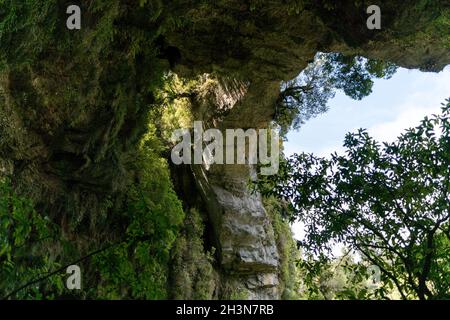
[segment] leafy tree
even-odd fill
[[[120,223],[125,229],[122,237],[108,249],[93,257],[93,264],[100,277],[100,282],[97,287],[88,294],[95,298],[120,299],[130,297],[136,299],[168,299],[167,283],[169,274],[170,252],[176,241],[184,216],[181,204],[174,191],[170,180],[167,161],[160,156],[163,147],[161,142],[155,133],[156,128],[149,124],[149,131],[142,139],[134,160],[134,168],[138,173],[136,182],[128,190],[126,203],[127,207],[120,217]]]
[[[351,251],[345,251],[341,256],[334,259],[330,259],[326,256],[321,256],[319,260],[309,256],[304,259],[299,261],[298,265],[300,270],[304,275],[303,281],[305,295],[307,299],[312,300],[321,299],[319,300],[344,299],[365,299],[374,298],[374,291],[375,285],[369,271],[367,262],[363,261],[357,261]]]
[[[48,247],[52,245],[52,240],[57,234],[55,226],[48,217],[37,213],[31,200],[17,194],[13,190],[11,180],[2,176],[0,180],[0,297],[4,297],[24,283],[31,281],[42,274],[46,274],[60,266],[56,259],[56,253],[47,255]],[[14,297],[25,299],[37,299],[42,298],[44,294],[50,299],[62,293],[63,287],[62,274],[55,274],[42,286],[31,286],[26,290],[19,291]]]
[[[124,298],[147,299],[163,299],[169,296],[167,285],[169,273],[170,252],[176,241],[184,216],[181,204],[174,191],[170,179],[167,161],[161,157],[163,146],[156,134],[156,127],[149,125],[148,133],[142,138],[133,158],[134,180],[130,185],[123,204],[119,201],[118,208],[110,208],[109,223],[112,233],[102,237],[101,243],[90,237],[88,248],[76,248],[63,234],[61,228],[48,217],[35,209],[31,200],[14,192],[10,179],[0,176],[0,298],[57,299],[66,297],[112,299]],[[66,266],[78,263],[83,271],[82,279],[87,285],[75,293],[67,290],[64,284]]]
[[[263,193],[274,194],[291,201],[292,220],[297,218],[305,224],[306,237],[302,244],[303,248],[312,255],[319,256],[329,252],[334,243],[339,242],[360,253],[364,259],[380,268],[382,285],[376,291],[377,297],[387,297],[394,287],[403,299],[416,298],[423,299],[450,298],[450,142],[450,102],[442,108],[442,114],[426,118],[417,127],[408,129],[393,143],[379,143],[373,140],[364,129],[346,135],[344,145],[346,149],[345,155],[332,154],[330,159],[317,157],[311,154],[295,155],[284,163],[278,176],[268,177],[260,183]]]
[[[397,67],[393,64],[378,60],[369,60],[359,56],[346,56],[340,53],[318,53],[312,63],[296,78],[287,82],[282,84],[282,89],[277,102],[277,107],[276,122],[281,125],[284,134],[290,127],[297,129],[306,121],[328,110],[327,101],[334,97],[336,90],[341,89],[348,96],[356,100],[360,100],[372,92],[373,82],[373,78],[382,78],[389,79],[395,72]]]

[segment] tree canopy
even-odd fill
[[[382,285],[376,290],[376,296],[386,298],[393,288],[404,299],[414,298],[425,299],[450,298],[450,101],[442,109],[442,113],[422,120],[417,127],[406,130],[394,143],[380,143],[371,138],[366,130],[362,129],[346,135],[344,145],[346,151],[344,155],[332,154],[330,158],[322,158],[309,154],[297,154],[285,161],[278,176],[267,177],[260,184],[263,193],[276,195],[290,202],[291,220],[299,220],[305,224],[306,236],[301,245],[310,256],[326,256],[335,243],[342,243],[362,256],[365,261],[380,268]]]
[[[359,56],[347,56],[340,53],[318,53],[315,58],[299,76],[292,80],[283,83],[277,105],[276,121],[282,128],[284,134],[290,128],[297,129],[306,121],[328,110],[328,101],[335,96],[336,90],[341,90],[348,96],[356,100],[360,100],[368,95],[372,92],[373,82],[373,78],[383,78],[388,79],[395,73],[397,68],[394,64],[378,60],[367,59]]]

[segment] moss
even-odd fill
[[[345,48],[345,39],[354,44],[364,43],[372,37],[357,37],[366,34],[365,27],[354,35],[352,15],[359,11],[363,21],[366,17],[360,1],[344,7],[341,15],[328,0],[313,3],[323,4],[329,13],[321,15],[311,1],[287,1],[267,3],[257,0],[237,5],[230,1],[168,2],[157,0],[125,1],[121,0],[96,0],[78,1],[82,10],[82,30],[70,32],[65,26],[67,0],[0,0],[0,146],[1,166],[7,167],[15,194],[32,202],[38,214],[50,220],[59,239],[45,248],[51,253],[39,252],[39,259],[55,263],[34,271],[17,268],[22,274],[2,276],[0,287],[6,283],[15,284],[41,274],[51,267],[73,261],[109,244],[115,245],[100,256],[83,261],[84,278],[92,289],[79,293],[78,298],[168,298],[167,286],[171,248],[175,245],[173,258],[177,261],[177,296],[195,299],[214,296],[211,291],[216,281],[210,255],[205,252],[199,213],[188,212],[185,231],[178,237],[183,217],[181,205],[172,188],[166,163],[162,156],[164,144],[174,128],[186,126],[191,120],[190,94],[200,96],[211,88],[212,79],[197,81],[164,76],[170,67],[179,67],[194,78],[201,72],[215,70],[223,76],[264,82],[290,78],[299,71],[318,49]],[[422,0],[410,12],[391,4],[392,13],[405,12],[388,39],[419,48],[428,45],[440,66],[447,55],[432,48],[448,47],[448,7],[445,1]],[[283,280],[284,297],[292,297],[296,290],[295,249],[286,224],[279,216],[279,204],[273,203],[270,210],[281,255],[280,275]],[[59,295],[60,289],[44,283],[33,292],[25,291],[22,295],[47,298]],[[397,45],[380,51],[399,51],[401,58],[408,58]],[[176,49],[172,60],[165,56],[168,46]],[[424,52],[422,58],[413,61],[424,61],[430,54]],[[174,92],[174,97],[158,95]],[[229,297],[242,297],[237,291]],[[426,13],[418,23],[422,11]]]
[[[214,251],[207,252],[204,246],[203,239],[204,227],[201,216],[196,209],[191,209],[187,214],[184,223],[184,230],[179,236],[174,247],[172,254],[172,268],[171,272],[172,276],[171,286],[172,296],[175,299],[213,299],[215,291],[217,279],[212,265]]]
[[[226,275],[221,284],[220,291],[220,299],[225,300],[247,300],[251,298],[251,294],[250,290],[246,287],[245,282],[246,276],[242,277],[236,274],[226,274]]]
[[[167,28],[163,20],[155,23],[162,11],[160,1],[143,1],[139,4],[116,0],[106,2],[95,0],[81,2],[82,30],[70,31],[65,26],[67,1],[59,0],[42,1],[32,0],[17,1],[0,0],[0,135],[0,155],[10,160],[7,164],[16,191],[34,201],[40,215],[47,215],[56,226],[59,237],[40,258],[54,257],[56,264],[65,264],[83,257],[94,251],[105,249],[101,253],[81,262],[84,282],[89,284],[78,294],[77,298],[166,298],[170,253],[184,215],[171,183],[167,163],[162,157],[162,143],[153,123],[157,123],[162,119],[149,114],[154,98],[154,91],[164,83],[163,74],[169,63],[161,58],[157,39],[162,29]],[[47,280],[39,284],[37,291],[44,299],[61,292],[46,290]],[[33,276],[25,270],[16,284]]]
[[[80,221],[63,220],[57,224],[52,222],[41,209],[36,212],[31,206],[32,200],[19,200],[27,198],[15,198],[14,203],[20,209],[21,202],[26,205],[20,214],[32,216],[32,221],[38,221],[38,231],[22,217],[25,223],[20,229],[21,244],[26,251],[36,247],[33,243],[39,236],[47,237],[48,229],[47,224],[52,226],[52,241],[45,243],[46,247],[36,252],[32,267],[19,255],[24,252],[15,250],[11,254],[11,262],[8,266],[0,265],[0,272],[3,276],[0,285],[0,293],[5,293],[28,281],[38,278],[62,266],[83,258],[79,264],[83,273],[83,289],[75,294],[64,289],[61,279],[66,274],[64,269],[54,277],[40,281],[37,285],[25,288],[15,297],[29,297],[46,299],[57,298],[69,294],[71,298],[112,299],[126,298],[145,299],[163,299],[169,296],[167,289],[170,260],[170,252],[176,241],[184,216],[180,201],[175,194],[170,178],[167,161],[161,156],[163,145],[161,138],[157,136],[155,126],[151,124],[159,120],[150,117],[147,132],[141,140],[127,164],[127,179],[121,182],[127,186],[127,192],[114,198],[107,196],[99,207],[91,208],[96,214],[80,217]],[[7,238],[3,242],[9,249],[18,241],[13,238]],[[203,292],[202,283],[196,280],[195,291]],[[0,191],[0,204],[9,201]],[[100,251],[89,258],[83,259],[93,251]],[[94,223],[86,224],[94,217],[98,220]],[[0,217],[9,213],[0,211]],[[18,259],[22,264],[12,265]],[[20,270],[20,274],[9,271]],[[82,201],[83,194],[76,200]],[[202,268],[201,275],[207,271]]]
[[[103,207],[103,193],[112,193],[125,187],[122,182],[127,180],[124,160],[133,152],[147,124],[147,114],[153,101],[153,91],[161,84],[166,62],[159,58],[159,47],[155,42],[164,23],[154,24],[162,10],[153,10],[158,7],[158,1],[146,1],[145,5],[129,4],[119,0],[105,1],[94,0],[81,2],[82,30],[70,31],[65,27],[67,1],[50,0],[44,3],[34,0],[18,1],[2,0],[0,7],[0,90],[2,94],[0,112],[1,154],[9,154],[8,158],[25,160],[29,175],[16,174],[17,186],[48,206],[49,213],[56,216],[62,211],[70,217],[72,224],[77,225],[98,206]],[[43,171],[48,171],[59,179],[55,184],[39,185],[39,181],[49,181]],[[41,163],[47,163],[50,168],[42,170]],[[95,199],[91,193],[95,193],[99,196]],[[84,192],[91,196],[80,196]]]
[[[297,267],[297,263],[300,258],[300,252],[297,246],[296,242],[293,238],[290,226],[282,217],[283,208],[279,200],[273,197],[264,198],[263,202],[270,218],[273,229],[280,258],[279,277],[281,285],[282,295],[282,299],[299,299],[301,295],[301,286],[300,271]]]
[[[169,177],[167,161],[160,156],[162,145],[160,138],[155,135],[155,127],[150,124],[148,133],[143,138],[134,159],[133,166],[137,173],[136,182],[129,186],[126,198],[126,211],[117,217],[125,229],[125,238],[104,253],[95,258],[94,263],[100,277],[99,285],[93,293],[95,297],[112,299],[121,298],[150,299],[165,299],[169,297],[167,286],[169,274],[170,255],[171,249],[175,245],[184,216],[181,204],[176,195]]]
[[[247,289],[241,289],[239,288],[232,292],[229,298],[231,300],[248,300],[249,296],[249,293]]]

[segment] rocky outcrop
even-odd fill
[[[411,16],[403,13],[389,3],[382,3],[384,27],[381,31],[369,31],[365,26],[365,8],[349,2],[341,6],[327,10],[310,2],[293,14],[286,14],[290,9],[281,10],[282,5],[277,4],[277,9],[261,3],[256,11],[260,14],[257,18],[247,5],[233,1],[223,1],[207,6],[208,14],[204,6],[190,7],[181,16],[191,21],[201,17],[201,23],[184,26],[183,32],[175,32],[168,36],[169,42],[180,50],[181,59],[176,71],[188,75],[205,71],[210,72],[212,66],[241,80],[240,85],[221,83],[210,96],[196,107],[195,118],[223,130],[227,128],[266,128],[273,118],[275,102],[280,88],[280,81],[292,78],[303,69],[318,51],[338,51],[350,54],[359,53],[371,58],[386,59],[406,67],[417,67],[424,70],[437,71],[450,61],[449,39],[434,33],[431,38],[424,38],[418,28],[399,30],[411,25]],[[261,299],[279,297],[277,273],[278,256],[269,221],[259,195],[249,193],[247,181],[255,176],[255,168],[248,165],[214,165],[209,168],[198,166],[193,169],[195,177],[208,209],[219,251],[220,263],[226,272],[233,275],[227,278],[237,288],[246,287],[251,298]],[[423,28],[432,28],[423,21],[432,21],[433,17],[443,12],[444,6],[438,6],[421,13]],[[402,5],[405,12],[419,14],[411,3]],[[217,117],[213,112],[226,108],[226,116]],[[174,7],[175,11],[184,9]]]
[[[218,1],[207,6],[173,7],[174,12],[180,12],[181,17],[194,22],[183,26],[183,31],[177,31],[166,36],[169,42],[180,50],[180,60],[176,70],[186,76],[214,70],[241,81],[237,89],[222,83],[207,101],[196,108],[196,119],[205,120],[210,126],[224,130],[228,128],[266,128],[273,118],[275,102],[279,93],[281,81],[293,78],[312,60],[317,51],[335,51],[391,61],[408,68],[419,68],[426,71],[438,71],[450,62],[450,42],[448,36],[440,33],[436,18],[449,10],[443,1],[436,4],[426,4],[422,11],[411,1],[400,4],[389,1],[380,1],[383,17],[383,29],[372,31],[366,28],[366,4],[346,1],[338,6],[325,1],[299,2],[297,7],[290,5],[258,3],[253,6],[236,1]],[[214,165],[209,168],[198,166],[193,168],[194,175],[207,207],[217,241],[221,266],[230,276],[224,278],[236,288],[245,287],[252,299],[279,298],[277,274],[278,256],[271,226],[259,195],[250,193],[247,182],[255,176],[255,168],[248,165]],[[214,117],[214,110],[222,110],[225,104],[227,111],[226,116]]]
[[[418,68],[424,71],[439,71],[449,63],[449,50],[450,46],[448,18],[450,7],[448,1],[399,1],[381,0],[376,3],[381,9],[382,24],[380,30],[369,30],[365,24],[369,16],[366,11],[371,2],[346,0],[340,2],[325,0],[311,1],[307,0],[279,2],[224,0],[199,5],[175,3],[169,7],[170,12],[178,16],[183,23],[182,27],[166,34],[168,42],[179,50],[180,57],[177,70],[181,73],[221,72],[228,77],[239,77],[249,82],[289,80],[298,75],[313,58],[317,52],[341,52],[347,54],[358,54],[369,58],[386,60],[407,68]]]
[[[0,145],[1,169],[14,177],[15,188],[37,200],[39,206],[49,211],[56,222],[64,226],[71,219],[78,225],[88,224],[92,217],[107,209],[111,197],[120,198],[132,175],[128,174],[133,149],[145,129],[149,106],[156,103],[152,92],[163,72],[171,66],[174,71],[186,77],[193,77],[205,73],[215,74],[220,83],[205,97],[194,97],[193,112],[196,120],[204,120],[207,127],[225,128],[266,128],[272,119],[281,81],[293,78],[303,70],[318,51],[327,52],[334,51],[388,60],[404,67],[437,72],[450,62],[450,43],[448,29],[449,4],[447,0],[411,1],[380,0],[377,4],[382,8],[382,30],[366,29],[366,1],[345,0],[339,2],[327,0],[309,1],[249,1],[231,0],[187,2],[183,1],[141,1],[142,6],[119,0],[93,5],[93,1],[83,1],[83,28],[80,32],[64,30],[65,1],[52,0],[42,4],[21,3],[12,19],[22,19],[26,21],[12,21],[13,29],[1,33],[2,47],[0,54]],[[255,168],[249,165],[215,165],[208,168],[199,166],[192,169],[208,213],[208,217],[216,243],[224,287],[248,289],[248,299],[279,298],[277,273],[278,255],[270,222],[258,194],[251,194],[246,182],[254,176]],[[92,223],[85,230],[89,237],[96,224]],[[164,67],[154,61],[158,59],[166,61]]]
[[[222,287],[232,287],[235,292],[243,291],[247,297],[254,299],[274,299],[280,297],[278,275],[279,259],[272,226],[261,200],[261,196],[256,192],[249,191],[249,181],[256,178],[256,166],[248,164],[214,164],[210,166],[202,165],[193,165],[192,169],[197,186],[204,200],[217,248],[218,258],[222,272]],[[236,81],[229,83],[223,81],[216,83],[214,87],[209,90],[208,94],[194,99],[196,102],[193,107],[195,120],[202,120],[207,129],[213,127],[223,130],[234,128],[264,128],[268,125],[276,96],[276,90],[268,90],[266,84],[258,86],[254,85],[248,86],[244,83]]]
[[[214,230],[222,273],[222,286],[231,286],[236,291],[244,290],[249,297],[258,298],[275,299],[280,297],[280,293],[277,289],[278,281],[278,254],[274,236],[270,221],[258,194],[251,194],[246,184],[251,167],[229,168],[215,172],[208,171],[199,166],[194,169],[194,175],[205,200],[208,211],[208,217],[212,223]]]

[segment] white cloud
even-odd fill
[[[368,128],[369,133],[375,140],[391,142],[395,140],[406,129],[417,126],[424,117],[440,113],[444,99],[450,97],[450,68],[448,67],[446,71],[438,75],[426,74],[414,81],[411,87],[416,91],[405,98],[403,102],[398,106],[393,106],[392,112],[397,114],[393,120],[378,123]],[[423,89],[425,86],[426,90]]]
[[[427,107],[420,107],[416,105],[409,107],[398,115],[394,121],[380,123],[368,129],[369,134],[377,141],[387,142],[391,142],[395,140],[399,135],[407,129],[419,125],[420,121],[426,116],[430,116],[434,113],[435,114],[440,112],[440,108],[439,105],[435,105]]]

